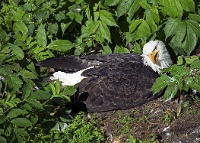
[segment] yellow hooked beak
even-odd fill
[[[159,52],[156,48],[153,52],[148,54],[148,56],[153,63],[156,64],[158,63]]]

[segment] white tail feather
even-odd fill
[[[81,75],[83,71],[88,70],[86,69],[94,68],[94,65],[93,67],[89,67],[87,68],[74,73],[67,73],[59,71],[52,74],[54,75],[50,77],[50,80],[55,80],[59,79],[62,83],[63,86],[73,86],[80,82],[85,78],[87,77]]]

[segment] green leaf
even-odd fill
[[[38,45],[44,48],[46,47],[47,43],[47,39],[44,25],[41,24],[38,28],[36,34],[36,38]]]
[[[170,42],[170,46],[173,48],[176,53],[179,53],[184,54],[183,49],[184,51],[183,47],[183,43],[186,33],[186,23],[183,22],[179,23],[179,24],[176,30],[176,33]]]
[[[3,136],[0,136],[0,142],[3,143],[7,143],[6,137],[5,139]]]
[[[168,38],[168,37],[176,34],[177,30],[177,28],[181,22],[181,20],[177,18],[168,18],[168,19],[165,24],[164,30],[166,38]]]
[[[186,66],[184,65],[179,66],[175,65],[173,65],[169,68],[162,69],[162,71],[166,72],[170,72],[170,74],[174,77],[183,78],[181,77],[189,74],[189,70],[185,70]]]
[[[136,12],[138,11],[140,7],[139,2],[141,0],[134,0],[128,12],[128,19],[131,20]]]
[[[26,100],[29,105],[34,108],[39,109],[43,109],[43,105],[38,101],[35,99],[29,99],[27,100]]]
[[[190,20],[194,20],[195,21],[200,22],[200,15],[195,14],[191,14],[191,12],[188,17]]]
[[[67,28],[70,26],[72,22],[67,22],[69,23],[61,23],[61,26],[62,34],[64,34]]]
[[[28,30],[28,29],[26,25],[21,21],[18,21],[14,23],[13,26],[13,30],[15,34],[17,37],[16,38],[18,39],[23,38],[23,40],[24,42],[27,36]]]
[[[114,50],[114,53],[130,53],[130,52],[127,48],[121,47],[117,45]]]
[[[129,27],[129,32],[131,33],[135,30],[137,30],[138,25],[141,24],[142,20],[141,19],[139,20],[133,20]]]
[[[149,5],[147,1],[148,0],[140,0],[139,3],[142,8],[146,9],[150,9],[151,7],[150,3]]]
[[[148,24],[145,20],[142,20],[142,21],[138,28],[133,34],[133,41],[146,37],[149,37],[151,34],[151,30]]]
[[[24,111],[23,110],[18,108],[13,108],[15,109],[11,109],[11,110],[7,115],[8,118],[15,118],[21,115],[21,113],[22,115]]]
[[[9,46],[12,50],[12,54],[15,55],[18,60],[22,60],[24,57],[24,52],[16,45],[9,43],[8,44]]]
[[[37,79],[37,77],[36,73],[34,73],[25,69],[23,69],[17,74],[20,75],[24,78],[33,79]]]
[[[111,36],[110,38],[110,32],[108,26],[102,21],[101,23],[100,21],[99,30],[100,32],[102,37],[109,41],[112,41],[110,40]]]
[[[4,123],[6,120],[6,116],[2,113],[0,113],[0,124]]]
[[[197,39],[196,35],[190,26],[187,26],[187,32],[184,43],[183,42],[184,51],[188,54],[186,55],[190,55],[193,50],[194,50],[197,43]]]
[[[121,1],[117,8],[117,16],[118,18],[127,13],[129,10],[133,2],[133,0],[121,0]]]
[[[169,85],[165,91],[164,96],[164,101],[168,101],[174,98],[178,91],[178,88],[177,90],[176,85]]]
[[[65,52],[73,48],[73,43],[72,43],[68,40],[56,40],[54,41],[53,41],[47,46],[48,48],[49,49],[62,52]]]
[[[76,91],[76,88],[73,86],[67,86],[67,88],[66,86],[62,92],[62,94],[69,95],[74,95]]]
[[[37,91],[33,92],[29,98],[30,99],[44,100],[46,100],[50,98],[51,96],[51,94],[46,91],[40,90],[35,90]]]
[[[183,10],[188,11],[196,12],[195,11],[195,4],[193,0],[181,0],[179,1],[183,8]]]
[[[51,34],[56,34],[58,31],[58,24],[56,23],[48,23],[48,33]]]
[[[183,14],[183,9],[179,1],[177,0],[160,0],[160,4],[164,6],[162,7],[161,8],[163,13],[169,15],[169,16],[174,18],[176,17],[181,18]]]
[[[14,128],[14,132],[22,136],[29,136],[28,132],[23,128]]]
[[[151,91],[154,91],[152,92],[157,93],[166,87],[170,81],[170,77],[169,77],[165,74],[161,74],[161,76],[157,78],[155,83],[153,85]]]
[[[178,56],[177,61],[177,65],[183,65],[184,61],[183,62],[183,57],[182,56]]]
[[[31,121],[25,118],[14,118],[16,119],[13,119],[12,118],[11,123],[17,126],[26,127],[30,126],[33,124],[30,122]]]
[[[194,33],[200,38],[200,27],[198,22],[193,20],[187,20],[186,23],[187,23],[187,27],[191,27],[190,28],[193,32]]]
[[[101,10],[99,11],[100,17],[100,19],[106,24],[110,26],[117,26],[117,25],[111,13],[105,10]]]
[[[154,13],[150,10],[149,12],[147,9],[146,14],[146,20],[150,27],[151,27],[151,31],[153,32],[157,31],[157,26],[154,19],[153,18]]]
[[[190,66],[191,69],[200,69],[200,61],[197,56],[195,57],[194,57],[192,62]]]
[[[102,53],[103,54],[112,54],[112,51],[110,47],[108,46],[103,46]]]
[[[107,6],[114,6],[118,4],[121,0],[105,0],[104,5]]]
[[[25,83],[25,84],[22,89],[22,93],[23,99],[27,99],[30,95],[33,90],[33,88],[32,84],[28,83]]]

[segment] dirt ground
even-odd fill
[[[200,102],[200,98],[195,96],[196,98],[193,100],[189,98],[184,99],[185,101],[181,103],[176,100],[176,101],[163,102],[163,98],[162,97],[150,102],[138,107],[131,109],[97,113],[96,116],[98,120],[98,125],[104,133],[106,138],[107,138],[106,143],[111,143],[109,142],[118,143],[122,143],[126,141],[129,134],[136,138],[143,140],[148,140],[149,142],[168,143],[200,143]]]

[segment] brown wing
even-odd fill
[[[37,66],[50,67],[68,72],[76,72],[83,69],[87,68],[91,66],[97,66],[103,63],[104,63],[123,62],[128,60],[132,60],[136,61],[140,59],[141,57],[140,55],[136,55],[131,53],[129,54],[113,54],[103,55],[101,54],[97,55],[93,55],[81,56],[82,57],[72,55],[70,56],[63,56],[50,58],[43,61],[39,62],[36,64]]]
[[[116,63],[110,63],[110,67],[107,65],[103,65],[97,69],[93,69],[89,70],[83,74],[85,76],[89,75],[89,78],[84,79],[79,85],[80,98],[85,100],[86,107],[88,112],[96,112],[112,110],[119,109],[126,109],[136,107],[156,98],[161,95],[161,93],[154,95],[150,91],[151,88],[154,82],[159,75],[153,71],[150,67],[143,65],[142,60],[140,61],[127,61]],[[97,71],[92,75],[91,76],[92,70]],[[82,94],[80,93],[88,93],[88,95]],[[87,98],[80,97],[82,96],[87,96]]]

